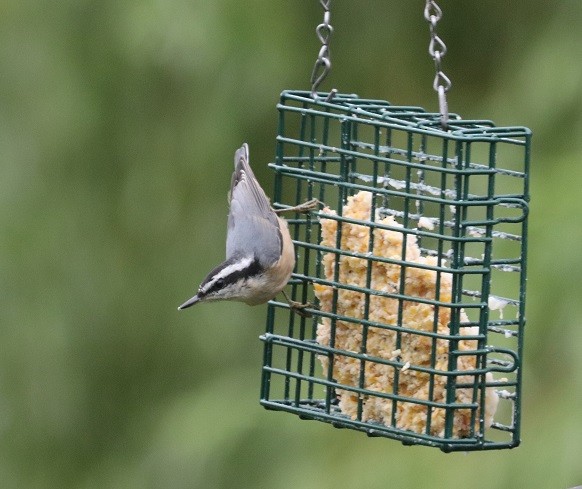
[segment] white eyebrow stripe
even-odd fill
[[[200,292],[205,293],[215,284],[217,280],[222,279],[234,273],[242,270],[249,267],[249,265],[255,260],[251,257],[247,257],[229,265],[222,269],[214,276],[212,280],[206,283],[204,287],[200,289]]]

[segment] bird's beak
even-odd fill
[[[182,310],[186,308],[190,307],[194,305],[198,302],[200,301],[200,299],[198,295],[196,295],[190,299],[183,304],[178,307],[178,310]]]

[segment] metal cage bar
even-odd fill
[[[268,308],[261,394],[261,404],[267,408],[294,413],[304,419],[318,420],[411,444],[435,445],[444,451],[510,448],[520,443],[521,372],[525,318],[526,249],[531,132],[525,127],[496,127],[491,121],[463,120],[452,113],[447,132],[440,127],[440,115],[415,107],[399,107],[380,100],[366,100],[350,94],[336,94],[331,101],[300,91],[284,91],[278,104],[279,122],[275,160],[270,166],[275,174],[274,208],[285,208],[315,197],[330,207],[307,215],[295,214],[288,222],[297,252],[297,265],[291,280],[292,298],[313,304],[311,319],[293,314],[287,304],[273,300]],[[364,210],[354,215],[355,203],[360,203]],[[390,346],[391,353],[378,345]]]

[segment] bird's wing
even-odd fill
[[[227,259],[237,255],[249,256],[253,255],[263,266],[268,266],[278,260],[281,254],[282,239],[277,216],[271,207],[269,200],[257,181],[248,161],[248,147],[246,143],[235,153],[235,169],[232,177],[230,195],[229,193],[230,207],[228,225],[226,253]]]

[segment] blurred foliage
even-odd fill
[[[256,172],[269,194],[273,178],[264,164],[273,159],[278,94],[285,88],[305,89],[318,48],[314,30],[322,15],[318,1],[86,0],[3,0],[0,4],[0,284],[0,484],[1,488],[295,488],[383,487],[562,488],[582,484],[582,327],[582,238],[580,186],[582,179],[582,3],[578,0],[450,1],[443,3],[444,17],[438,29],[450,49],[443,65],[453,81],[449,107],[467,118],[490,118],[500,125],[525,124],[534,130],[533,176],[522,447],[511,451],[444,455],[436,450],[402,445],[263,410],[258,402],[265,306],[250,308],[240,304],[208,305],[180,313],[175,308],[194,291],[209,266],[222,260],[227,208],[226,197],[234,149],[248,140]],[[332,1],[332,74],[323,87],[435,109],[427,26],[422,16],[423,2],[369,2]]]

